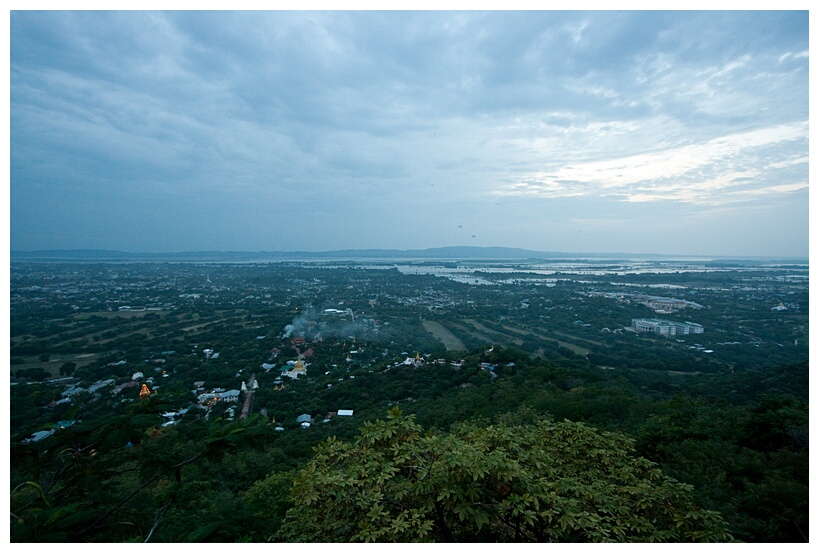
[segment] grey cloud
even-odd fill
[[[497,228],[497,239],[516,241],[515,232],[531,232],[511,221],[537,221],[540,211],[554,209],[551,197],[529,206],[490,193],[520,182],[536,187],[539,173],[553,175],[566,191],[577,187],[571,167],[677,148],[759,128],[807,121],[807,18],[803,12],[177,12],[20,12],[11,13],[11,218],[13,247],[44,247],[58,234],[46,228],[55,220],[75,232],[75,247],[92,247],[124,238],[132,226],[144,223],[157,230],[141,249],[168,249],[213,241],[230,250],[267,248],[264,236],[303,224],[299,248],[325,249],[328,236],[352,241],[337,247],[415,247],[446,245],[451,235],[433,229],[440,218],[485,216],[506,221],[509,229]],[[748,185],[739,169],[764,173],[759,189],[788,191],[806,172],[804,143],[769,148],[733,161],[738,190]],[[410,209],[431,227],[408,229],[397,221]],[[118,202],[140,217],[113,221],[108,212]],[[570,210],[599,209],[584,196]],[[176,217],[153,217],[157,204]],[[327,227],[345,223],[343,236]],[[180,245],[162,244],[163,233]],[[675,184],[655,179],[654,187]]]

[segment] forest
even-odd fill
[[[414,541],[543,542],[809,542],[808,433],[808,292],[806,267],[749,265],[640,272],[534,272],[524,267],[466,267],[468,274],[491,284],[474,284],[427,273],[341,263],[17,263],[11,265],[10,424],[11,542],[410,542]],[[664,336],[636,332],[629,325],[639,316],[701,323],[703,334]],[[676,313],[660,313],[653,307],[659,294],[684,306]]]

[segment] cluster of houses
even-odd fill
[[[53,424],[51,428],[33,433],[29,438],[22,440],[22,443],[28,443],[37,442],[54,434],[58,430],[66,428],[79,422],[75,420],[62,420]]]
[[[329,412],[322,420],[323,424],[329,422],[335,416],[348,417],[352,417],[354,412],[353,410],[339,410],[336,412]],[[316,418],[308,414],[303,414],[297,417],[296,422],[299,423],[302,428],[308,428],[315,422]],[[284,430],[282,427],[277,427],[276,430],[279,431]]]
[[[205,387],[205,381],[195,381],[193,392],[197,402],[182,409],[161,413],[164,420],[163,427],[175,424],[192,408],[198,408],[209,412],[212,407],[218,404],[230,404],[225,413],[228,419],[232,419],[238,405],[241,394],[248,391],[248,386],[243,380],[241,389],[214,388],[208,391]],[[85,388],[72,384],[65,389],[60,400],[52,402],[52,406],[72,402],[77,394],[84,392],[100,397],[104,388],[114,397],[126,389],[139,388],[138,397],[146,400],[161,387],[154,385],[155,377],[148,377],[141,371],[136,371],[128,381],[118,384],[116,379],[111,378],[98,381]],[[306,376],[308,364],[303,359],[313,354],[312,348],[303,352],[297,349],[298,358],[287,362],[281,368],[281,374],[274,380],[274,390],[285,390],[284,378],[297,379],[301,376]],[[331,412],[322,418],[303,414],[295,421],[303,428],[308,428],[317,418],[326,423],[336,416],[345,417],[353,417],[353,410],[342,409],[336,412]],[[60,428],[67,427],[76,421],[61,421],[52,427],[35,433],[24,440],[25,443],[39,441],[52,435]],[[268,373],[276,368],[276,364],[270,362],[282,352],[277,348],[273,348],[268,362],[262,364],[261,368]],[[219,354],[211,348],[200,350],[205,359],[217,359]],[[305,342],[304,338],[297,337],[292,340],[295,347],[303,346]],[[171,376],[160,367],[156,367],[157,377],[166,377]],[[426,362],[417,354],[412,363],[421,364]],[[125,365],[126,361],[120,360],[109,364],[113,366]],[[166,359],[151,359],[155,364],[162,364]],[[284,431],[284,426],[277,425],[275,431]],[[254,381],[251,387],[255,389],[259,387],[258,381]],[[162,353],[175,353],[171,351]]]
[[[416,368],[425,365],[440,365],[444,366],[447,365],[446,359],[440,358],[432,360],[424,359],[430,356],[426,354],[422,357],[417,351],[415,357],[406,357],[404,361],[400,361],[393,363],[393,367],[399,367],[403,366]],[[464,365],[464,360],[450,362],[449,365],[455,368],[460,368]],[[405,352],[402,352],[402,355],[409,355]]]

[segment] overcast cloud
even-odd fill
[[[554,251],[783,256],[808,256],[808,12],[98,12],[14,11],[10,17],[11,169],[10,220],[12,250],[91,248],[160,252],[199,250],[327,250],[347,248],[421,248],[454,245],[505,246]]]

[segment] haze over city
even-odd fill
[[[315,251],[355,248],[415,249],[448,246],[503,246],[545,251],[658,253],[686,255],[808,257],[809,226],[808,11],[620,11],[266,12],[12,11],[10,19],[10,250],[109,249],[135,252],[300,250]]]

